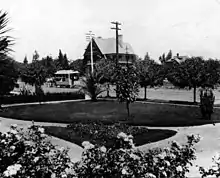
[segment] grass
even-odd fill
[[[104,122],[113,122],[118,121],[126,119],[127,115],[125,105],[117,102],[118,101],[100,101],[96,102],[85,101],[81,102],[75,102],[54,104],[50,104],[19,106],[10,107],[7,111],[0,113],[0,116],[17,119],[24,120],[39,122],[69,123],[77,121],[96,120],[101,120]],[[199,107],[185,106],[179,106],[166,104],[152,103],[145,103],[145,104],[136,102],[136,103],[131,104],[131,114],[135,116],[130,124],[136,125],[153,126],[187,126],[200,125],[207,124],[220,121],[219,117],[220,113],[220,109],[215,109],[212,117],[212,121],[201,119],[201,116]]]
[[[48,135],[52,135],[53,136],[58,137],[67,141],[69,141],[78,145],[82,147],[82,142],[85,141],[89,141],[94,144],[101,144],[104,142],[100,139],[96,138],[97,139],[92,139],[92,135],[84,133],[82,138],[77,132],[72,131],[74,130],[73,129],[66,127],[48,126],[46,127],[45,125],[45,131]],[[176,131],[164,129],[148,129],[148,131],[140,134],[133,135],[134,137],[134,139],[133,140],[136,146],[140,146],[149,143],[154,142],[168,138],[176,134]],[[106,138],[108,141],[105,146],[110,147],[111,147],[114,141],[110,139]]]

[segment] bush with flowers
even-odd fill
[[[157,151],[151,150],[145,153],[141,151],[134,146],[133,140],[133,136],[120,132],[115,139],[115,144],[111,148],[107,148],[103,146],[94,145],[87,141],[82,143],[84,150],[82,155],[82,159],[74,164],[75,171],[76,177],[83,178],[105,178],[109,177],[126,178],[167,178],[165,177],[174,178],[185,178],[190,166],[195,158],[195,151],[194,144],[200,141],[200,136],[188,136],[188,141],[186,145],[181,146],[176,142],[172,142],[171,146],[170,148],[158,149]]]
[[[57,178],[72,177],[71,168],[72,164],[70,159],[68,155],[68,150],[63,148],[58,149],[53,145],[50,142],[48,138],[44,133],[44,129],[34,124],[25,131],[22,129],[18,129],[16,125],[12,125],[10,129],[7,133],[0,133],[0,177],[3,178],[9,177],[10,178],[46,178],[55,177]]]
[[[100,146],[112,147],[113,144],[114,146],[115,136],[116,138],[118,133],[123,132],[130,135],[130,134],[134,136],[134,140],[135,142],[138,146],[153,142],[170,137],[176,134],[176,131],[164,129],[165,130],[155,129],[149,129],[145,127],[136,126],[132,126],[127,124],[121,123],[108,124],[104,123],[101,121],[92,121],[94,122],[81,123],[77,123],[69,125],[68,126],[67,128],[47,127],[45,127],[46,131],[46,133],[65,139],[71,142],[73,142],[79,145],[84,141],[88,140],[89,141],[93,144],[97,144]]]
[[[202,174],[202,178],[204,178],[210,176],[215,176],[216,178],[220,177],[220,154],[218,153],[212,158],[213,166],[212,164],[210,168],[208,168],[200,167],[199,169],[200,171],[201,176]]]

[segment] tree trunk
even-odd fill
[[[144,100],[148,99],[147,98],[147,86],[145,86],[144,89]]]
[[[110,97],[110,91],[109,93],[110,87],[109,83],[107,83],[107,84],[107,97]]]
[[[193,100],[195,104],[196,102],[196,86],[194,86],[193,89]]]
[[[130,104],[127,100],[126,105],[128,117],[130,116],[130,112],[129,105]]]
[[[2,109],[2,102],[3,98],[0,94],[0,112]]]

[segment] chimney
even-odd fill
[[[121,46],[123,43],[123,35],[118,35],[118,41]]]

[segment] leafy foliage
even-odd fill
[[[117,99],[118,97],[119,102],[126,102],[126,107],[128,115],[129,117],[130,115],[130,108],[129,110],[130,103],[133,103],[136,99],[138,95],[139,89],[139,81],[138,74],[134,66],[132,65],[133,66],[121,67],[123,66],[118,66],[115,68],[115,72],[114,79],[116,81],[116,85],[119,87],[116,87]]]
[[[101,79],[100,82],[102,84],[107,84],[105,85],[106,87],[107,93],[107,97],[109,97],[110,84],[114,84],[115,83],[114,78],[115,64],[114,62],[108,59],[103,59],[101,60],[95,64],[95,69],[96,71],[99,75]]]
[[[89,137],[92,143],[101,146],[111,147],[114,145],[113,140],[114,142],[114,138],[116,138],[118,133],[122,132],[126,133],[130,135],[130,134],[134,136],[143,134],[149,131],[148,130],[148,129],[144,127],[129,126],[129,125],[117,123],[118,124],[107,124],[109,125],[104,124],[100,121],[92,121],[94,122],[86,123],[81,123],[81,122],[68,125],[68,129],[69,128],[78,134],[76,135],[82,138],[86,135],[89,135]]]
[[[184,87],[189,87],[189,89],[193,88],[194,90],[194,102],[196,102],[196,88],[201,87],[209,86],[214,87],[214,85],[218,83],[220,74],[219,71],[220,67],[220,63],[218,61],[212,60],[211,59],[206,61],[204,60],[200,57],[191,57],[193,58],[189,58],[184,61],[180,63],[173,63],[169,71],[168,80],[176,86],[183,88]]]
[[[4,12],[0,10],[0,58],[4,57],[6,55],[11,51],[13,50],[10,48],[13,44],[13,38],[7,35],[5,34],[11,30],[12,29],[7,28],[7,27],[9,20],[7,16],[8,16],[8,13],[6,12]]]
[[[163,83],[163,77],[162,70],[162,66],[158,64],[153,60],[149,59],[150,60],[142,60],[137,62],[137,68],[140,82],[140,86],[145,88],[144,100],[145,99],[147,98],[146,94],[147,90],[146,92],[148,86],[152,87],[160,85],[164,84]]]
[[[37,95],[41,95],[42,93],[41,85],[43,85],[46,80],[47,75],[47,71],[46,70],[39,61],[36,60],[26,66],[24,71],[22,72],[21,77],[24,82],[35,86],[35,92]]]
[[[11,37],[6,35],[6,33],[11,29],[8,29],[6,28],[8,23],[7,13],[5,12],[0,11],[0,109],[1,107],[1,97],[6,94],[13,90],[16,85],[18,74],[14,64],[14,61],[7,56],[10,51],[12,51],[10,48],[13,43],[13,41]]]
[[[52,57],[50,56],[45,56],[47,57],[43,58],[42,59],[40,62],[45,69],[46,71],[46,76],[49,77],[53,77],[54,74],[57,70],[55,63]]]
[[[107,148],[103,146],[101,147],[92,144],[88,142],[83,142],[84,150],[81,161],[75,163],[75,168],[76,176],[79,177],[89,178],[92,177],[101,177],[105,178],[109,177],[130,178],[136,177],[145,178],[157,178],[155,177],[166,178],[166,177],[173,178],[177,177],[181,178],[185,178],[190,166],[195,158],[195,151],[194,144],[199,141],[199,137],[195,136],[188,136],[188,141],[186,145],[181,146],[176,142],[172,142],[170,148],[166,148],[159,150],[150,150],[146,153],[142,152],[136,148],[133,143],[133,135],[126,135],[124,132],[119,133],[115,139],[115,145],[110,148]]]
[[[65,70],[69,69],[69,61],[68,63],[67,55],[62,53],[62,52],[60,49],[59,52],[58,59],[56,61],[56,66],[57,70]]]
[[[72,177],[70,171],[66,172],[71,168],[72,163],[68,155],[68,150],[61,148],[59,149],[53,145],[51,143],[48,138],[44,133],[44,129],[38,126],[33,125],[26,130],[28,131],[23,131],[22,129],[18,129],[16,125],[12,125],[10,130],[5,133],[0,133],[0,149],[2,150],[0,153],[0,177],[5,178],[7,177],[12,178],[21,178],[28,177],[35,178],[42,177],[40,178],[56,177],[60,178],[64,176],[65,177]]]
[[[81,91],[82,91],[86,94],[88,94],[91,98],[92,101],[97,101],[97,99],[98,95],[105,91],[100,83],[101,78],[98,73],[94,71],[95,72],[86,74],[86,77],[82,79]]]
[[[75,60],[71,62],[69,67],[71,67],[69,68],[75,71],[79,71],[81,76],[84,75],[83,68],[83,59],[78,59],[76,60]]]

